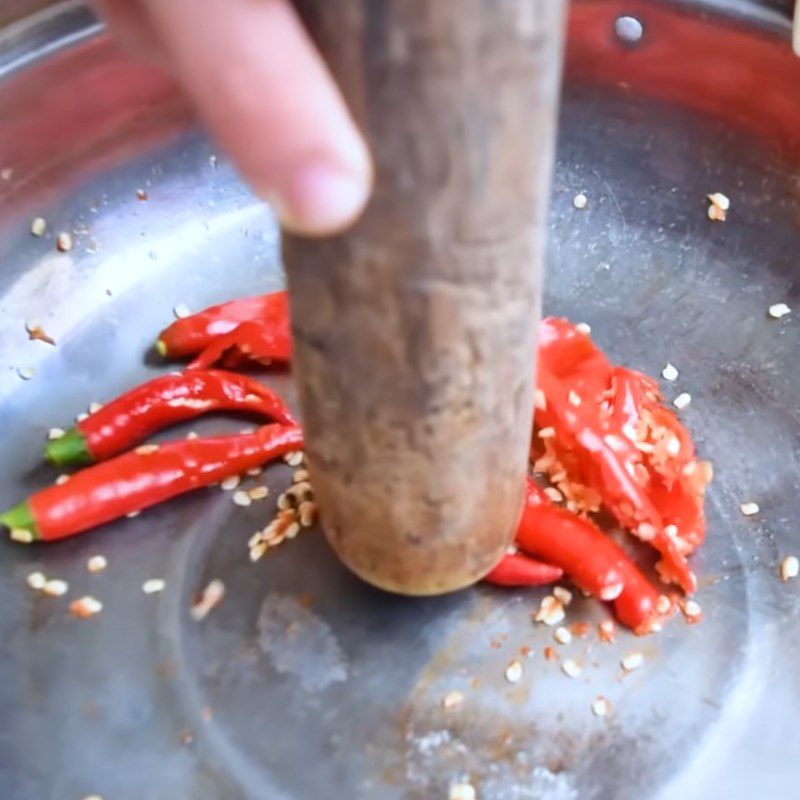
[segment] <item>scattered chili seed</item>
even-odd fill
[[[728,211],[730,208],[730,201],[727,195],[721,192],[715,192],[706,196],[712,205],[723,211]]]
[[[679,373],[676,367],[672,363],[668,362],[661,371],[662,378],[668,381],[673,382],[679,377]]]
[[[47,582],[46,576],[41,571],[36,571],[29,574],[26,578],[26,582],[28,587],[36,591],[42,590],[45,586]]]
[[[195,431],[189,431],[186,436],[187,441],[188,440],[194,440],[200,437],[199,436]]]
[[[16,372],[21,379],[26,381],[30,380],[34,377],[35,373],[35,369],[28,367],[20,367],[22,368],[17,368]]]
[[[752,516],[757,515],[760,511],[759,505],[755,502],[750,501],[741,503],[739,507],[742,515],[747,516]]]
[[[442,705],[445,710],[451,710],[456,708],[462,704],[464,697],[463,693],[457,690],[452,690],[445,695],[442,700]]]
[[[92,596],[85,596],[70,603],[69,609],[72,614],[79,618],[86,619],[99,614],[102,610],[103,606],[101,602]]]
[[[56,477],[54,483],[57,485],[62,485],[68,481],[70,476],[67,474],[61,474]]]
[[[302,527],[310,527],[313,525],[316,515],[316,505],[310,501],[305,501],[300,504],[298,510],[300,523]]]
[[[259,540],[256,544],[252,545],[249,550],[249,555],[251,562],[256,562],[262,558],[269,548],[269,545],[264,540]]]
[[[677,410],[682,410],[689,406],[691,402],[691,395],[687,392],[683,392],[678,395],[673,401],[673,405]]]
[[[592,712],[595,716],[603,718],[609,714],[610,710],[610,703],[604,696],[599,696],[592,702]]]
[[[248,495],[251,500],[256,501],[263,500],[268,496],[269,492],[268,488],[265,486],[259,486],[251,488],[248,492]]]
[[[611,619],[605,620],[598,625],[598,635],[601,642],[606,643],[611,643],[615,640],[616,630],[615,624]]]
[[[218,579],[213,579],[202,592],[200,597],[190,609],[190,614],[195,621],[202,621],[224,598],[226,589],[224,583]]]
[[[141,510],[135,510],[125,515],[127,519],[133,519],[137,517],[141,514]]]
[[[284,457],[284,461],[291,466],[295,467],[299,466],[303,463],[304,459],[304,453],[301,451],[294,451],[287,453]]]
[[[62,252],[69,252],[73,247],[73,240],[72,235],[68,232],[60,232],[56,239],[56,248]]]
[[[575,325],[575,329],[579,332],[585,335],[591,335],[591,327],[588,323],[584,322],[580,322]]]
[[[672,602],[668,596],[663,594],[659,596],[656,606],[656,609],[659,614],[667,614],[671,610],[672,606]]]
[[[585,194],[581,193],[575,195],[573,199],[573,205],[577,210],[582,210],[587,207],[588,199]]]
[[[106,569],[108,563],[106,558],[102,555],[94,555],[87,560],[87,570],[91,573],[97,573]]]
[[[477,795],[475,789],[472,784],[464,782],[451,784],[449,791],[448,800],[476,800]]]
[[[242,490],[237,490],[239,491],[235,491],[232,498],[234,503],[239,506],[244,507],[251,505],[252,501],[248,493]]]
[[[67,592],[69,587],[66,581],[58,579],[51,579],[46,581],[45,585],[42,588],[43,593],[52,596],[63,596]]]
[[[158,593],[164,590],[166,585],[164,579],[153,578],[145,581],[142,585],[142,591],[146,594],[151,594]]]
[[[641,652],[632,652],[623,657],[620,662],[622,669],[628,672],[635,670],[641,667],[644,662],[644,658]]]
[[[147,455],[155,453],[159,450],[159,446],[156,444],[146,444],[140,446],[136,448],[134,452],[140,455]]]
[[[85,412],[80,412],[76,417],[76,422],[81,422],[87,419],[88,419],[89,415]]]
[[[791,555],[784,558],[781,564],[781,577],[783,581],[787,581],[796,578],[800,572],[800,562],[797,557]]]
[[[791,313],[790,307],[784,303],[777,303],[779,304],[774,304],[769,307],[768,312],[769,316],[774,319],[779,319]]]
[[[554,639],[560,644],[564,645],[569,644],[572,640],[572,635],[568,628],[560,626],[554,631]]]
[[[617,583],[605,586],[601,588],[598,594],[599,599],[608,602],[615,600],[621,595],[624,588],[624,583]]]
[[[103,405],[102,403],[96,401],[92,401],[89,406],[88,411],[90,415],[95,413],[101,409],[102,409]]]
[[[49,429],[47,433],[47,439],[51,441],[59,439],[65,435],[65,430],[61,428],[54,427]]]
[[[232,475],[224,479],[220,484],[221,488],[225,491],[231,491],[237,488],[240,484],[241,480],[240,476],[236,475]]]
[[[537,410],[544,411],[547,409],[547,405],[546,396],[541,389],[537,388],[535,391],[535,407]]]
[[[179,303],[173,307],[173,312],[174,316],[178,319],[182,319],[191,316],[191,311],[185,303]]]
[[[560,586],[555,586],[552,593],[557,600],[565,606],[567,606],[573,601],[573,594],[567,589]]]
[[[308,482],[309,474],[307,470],[303,469],[298,469],[293,473],[292,478],[293,483],[301,483]]]
[[[521,680],[523,673],[523,666],[517,659],[510,662],[505,671],[505,677],[508,682],[513,684],[518,682]]]
[[[263,469],[260,467],[254,467],[247,470],[245,474],[249,476],[256,477],[262,474]],[[262,398],[258,398],[260,402]]]
[[[551,425],[547,427],[541,428],[538,432],[538,436],[542,439],[554,438],[555,434],[555,429]]]
[[[577,678],[580,676],[582,669],[579,663],[570,658],[571,659],[566,659],[562,662],[561,667],[562,671],[570,678]]]
[[[37,217],[32,220],[30,227],[30,231],[33,236],[39,237],[43,236],[46,231],[47,225],[46,220],[41,217]]]
[[[689,599],[682,604],[682,609],[687,621],[698,621],[702,615],[702,608],[697,601]]]
[[[557,488],[553,487],[545,487],[544,492],[551,501],[555,503],[560,503],[564,501],[564,496]]]
[[[564,620],[565,616],[564,608],[561,602],[551,595],[547,595],[542,600],[539,608],[534,617],[534,621],[543,623],[549,626],[553,626],[557,625]]]
[[[581,404],[581,397],[573,390],[569,390],[568,397],[568,402],[575,407],[579,407]]]

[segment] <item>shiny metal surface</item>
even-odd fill
[[[95,792],[108,800],[180,798],[426,798],[446,797],[449,782],[468,775],[482,800],[611,800],[796,797],[800,752],[794,721],[800,712],[798,676],[800,583],[782,584],[777,571],[783,555],[800,552],[799,321],[768,319],[766,307],[782,300],[800,312],[797,175],[785,151],[725,120],[593,82],[575,69],[568,73],[551,218],[550,278],[544,310],[591,323],[594,335],[615,359],[656,374],[668,359],[678,366],[681,381],[666,392],[691,391],[686,418],[717,473],[709,498],[709,541],[695,560],[705,620],[694,628],[677,619],[659,635],[642,641],[622,633],[613,645],[599,645],[594,635],[559,649],[584,663],[581,678],[572,681],[542,655],[553,631],[529,621],[542,593],[477,589],[429,601],[384,596],[360,583],[335,562],[319,536],[309,533],[254,566],[247,559],[246,539],[271,513],[271,499],[242,510],[219,490],[203,491],[75,540],[34,549],[3,543],[0,582],[0,798],[77,800]],[[0,504],[5,506],[55,477],[39,460],[46,430],[163,368],[145,351],[179,302],[195,309],[226,297],[276,288],[281,282],[275,223],[196,129],[183,101],[160,75],[126,61],[104,38],[84,35],[91,19],[70,8],[31,27],[42,53],[18,62],[27,45],[24,25],[15,32],[14,67],[0,71],[0,287]],[[36,596],[24,584],[34,569],[70,581],[70,596],[94,593],[106,606],[98,617],[81,622],[67,614],[67,599]],[[225,580],[227,598],[200,624],[187,614],[193,597],[212,577]],[[704,195],[723,190],[733,201],[728,223],[715,225],[706,218]],[[647,33],[630,58],[646,57],[652,32],[665,33],[643,2],[629,4]],[[569,609],[569,621],[598,622],[606,614],[595,602],[578,598]],[[503,671],[522,646],[532,648],[521,683],[507,684]],[[199,433],[236,429],[243,421],[213,417],[190,426]],[[38,319],[58,346],[27,340],[24,322]],[[635,649],[645,655],[644,668],[622,677],[618,660]],[[614,713],[602,721],[589,710],[598,694],[610,698]],[[452,688],[465,692],[461,709],[445,712],[440,699]],[[85,560],[97,552],[109,558],[106,572],[88,575]],[[153,576],[167,580],[163,594],[145,596],[140,584]],[[53,236],[72,230],[76,248],[57,254]],[[273,492],[289,479],[282,464],[265,473]],[[744,499],[760,502],[761,515],[746,520],[737,508]],[[44,238],[31,237],[29,220],[41,214],[49,224]],[[272,373],[264,378],[291,396],[289,376]],[[589,199],[583,212],[571,204],[579,190]],[[617,14],[609,2],[608,38]]]

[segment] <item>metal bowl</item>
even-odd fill
[[[4,546],[0,596],[0,796],[5,800],[214,798],[444,798],[452,781],[468,777],[482,800],[624,800],[628,798],[795,797],[800,751],[793,721],[800,711],[798,679],[800,584],[780,581],[782,557],[800,551],[800,370],[800,324],[794,315],[775,321],[766,314],[773,302],[800,306],[797,160],[800,155],[800,63],[790,55],[786,17],[767,6],[738,1],[727,16],[712,4],[589,0],[573,4],[551,228],[546,311],[588,322],[613,359],[656,374],[669,359],[681,374],[665,393],[691,392],[685,418],[717,473],[709,497],[709,540],[695,559],[705,620],[695,627],[678,620],[644,641],[622,632],[614,644],[600,644],[594,634],[557,649],[584,664],[577,681],[542,656],[553,632],[529,619],[543,592],[507,592],[484,587],[437,599],[411,600],[382,594],[358,582],[335,561],[319,535],[307,534],[254,565],[248,562],[246,540],[272,513],[271,499],[242,510],[220,489],[202,491],[71,541],[40,547]],[[166,78],[119,53],[80,4],[64,3],[14,23],[0,32],[0,278],[0,503],[7,505],[56,477],[40,460],[46,429],[69,425],[76,414],[166,367],[145,354],[178,303],[197,309],[223,298],[273,289],[282,283],[275,223],[197,128],[185,102]],[[69,616],[66,599],[44,597],[25,588],[25,576],[38,569],[104,601],[103,613],[88,621]],[[214,577],[226,582],[226,599],[201,623],[189,617],[192,597]],[[568,620],[596,623],[607,616],[597,602],[578,597],[569,608]],[[725,224],[708,220],[705,195],[716,190],[729,194],[732,206]],[[515,686],[504,681],[505,666],[525,648],[524,678]],[[212,417],[190,427],[200,432],[236,429],[243,421]],[[35,317],[57,346],[28,340],[24,323]],[[288,468],[274,465],[260,478],[276,490],[289,480]],[[641,650],[645,666],[622,675],[620,657]],[[98,552],[110,562],[104,573],[88,574],[85,560]],[[455,688],[466,696],[458,710],[443,709],[442,696]],[[73,233],[74,249],[57,253],[53,241],[60,230]],[[163,593],[145,596],[140,585],[151,577],[167,581]],[[264,378],[292,397],[290,377],[273,372]],[[614,710],[601,720],[590,709],[601,694]],[[758,517],[744,518],[738,504],[752,499],[762,506]],[[36,215],[48,221],[42,238],[28,232]],[[582,211],[571,202],[580,191],[589,199]]]

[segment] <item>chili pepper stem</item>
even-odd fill
[[[167,357],[168,353],[168,349],[166,343],[160,338],[156,340],[154,347],[159,356],[163,357]]]
[[[50,442],[46,445],[44,454],[47,461],[56,466],[61,466],[69,464],[87,464],[92,463],[94,459],[89,451],[85,436],[76,428],[71,428],[62,436]]]
[[[28,501],[23,501],[0,515],[0,523],[12,531],[17,530],[25,530],[30,532],[35,540],[40,538],[38,529]]]

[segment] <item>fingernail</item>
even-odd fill
[[[367,202],[370,189],[370,178],[324,163],[306,165],[294,173],[288,182],[288,186],[273,195],[272,200],[273,209],[283,228],[294,233],[310,235],[322,235],[340,231],[350,225],[362,212]]]

